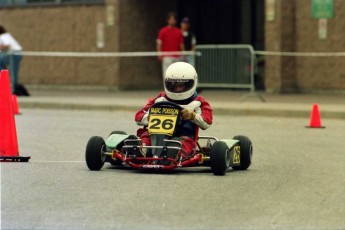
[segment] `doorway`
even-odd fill
[[[177,0],[177,12],[180,18],[189,17],[190,19],[191,28],[195,35],[197,40],[197,44],[249,44],[253,46],[255,50],[264,50],[264,0],[182,0]],[[260,59],[257,64],[257,73],[255,77],[255,84],[257,89],[264,89],[263,68],[264,62]]]

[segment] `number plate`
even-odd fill
[[[234,148],[233,163],[236,164],[240,164],[240,146],[235,146]]]
[[[150,109],[149,123],[148,126],[148,132],[150,135],[155,134],[162,134],[170,136],[172,136],[174,132],[176,124],[179,111],[178,109],[161,107],[154,107]]]

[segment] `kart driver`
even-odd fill
[[[195,149],[199,127],[204,130],[210,127],[212,123],[212,110],[210,105],[203,97],[198,95],[196,91],[198,81],[196,69],[191,65],[185,62],[177,62],[172,64],[168,67],[164,76],[164,86],[165,92],[161,92],[153,99],[149,99],[148,103],[140,110],[135,114],[135,120],[139,126],[148,126],[148,110],[155,103],[163,101],[170,101],[179,105],[184,108],[179,112],[183,121],[177,128],[177,130],[173,137],[174,138],[178,138],[182,145],[182,149],[187,155],[187,156],[193,153]],[[139,129],[137,134],[144,145],[150,145],[150,138],[146,129]]]

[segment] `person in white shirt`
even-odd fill
[[[19,68],[22,57],[21,52],[23,48],[11,34],[7,32],[5,28],[1,25],[0,26],[0,70],[9,68],[10,70],[11,79],[12,83],[12,90],[14,91],[16,87],[18,84],[18,78]]]

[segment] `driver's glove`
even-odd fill
[[[186,109],[182,109],[180,113],[183,120],[193,120],[195,119],[195,115],[196,115],[193,111]]]

